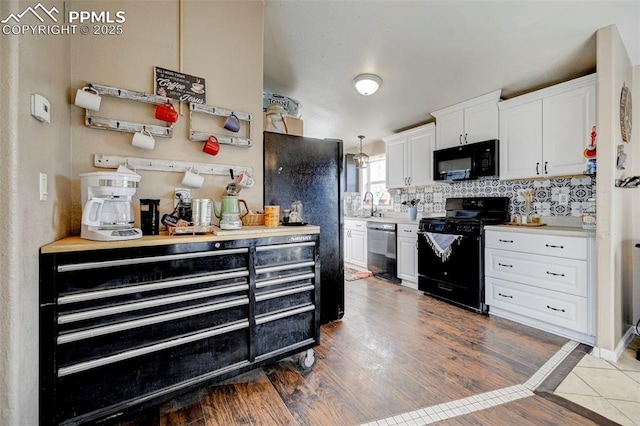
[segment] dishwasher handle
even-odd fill
[[[386,223],[380,222],[368,221],[367,224],[367,229],[372,230],[390,231],[395,232],[396,230],[396,224],[394,223]]]

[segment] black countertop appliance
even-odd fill
[[[264,205],[279,205],[281,209],[289,208],[294,201],[300,200],[304,207],[303,221],[320,226],[321,308],[321,321],[324,323],[342,318],[344,311],[343,229],[343,189],[344,181],[343,158],[343,144],[341,140],[333,139],[319,139],[268,132],[264,132]]]

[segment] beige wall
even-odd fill
[[[640,318],[640,248],[636,248],[634,245],[640,243],[640,190],[637,189],[633,191],[631,205],[633,233],[628,245],[629,254],[626,259],[631,270],[631,285],[623,295],[624,299],[628,305],[629,317],[624,319],[628,324],[635,325]],[[629,175],[640,175],[640,148],[637,147],[640,143],[640,108],[636,106],[633,112],[632,127],[633,127],[631,147],[636,147],[631,150],[631,157],[629,163]],[[632,98],[638,103],[640,99],[640,65],[634,67],[633,74]]]
[[[182,49],[183,59],[182,72],[205,78],[207,86],[207,104],[247,112],[256,117],[251,133],[254,146],[250,149],[224,145],[215,157],[202,152],[203,142],[189,142],[189,112],[187,104],[182,109],[182,114],[174,126],[172,138],[156,138],[155,150],[139,149],[131,145],[132,134],[91,129],[84,126],[84,109],[72,107],[71,125],[73,166],[72,177],[73,216],[72,221],[73,233],[79,233],[81,211],[79,174],[99,170],[93,167],[93,154],[98,153],[147,158],[199,162],[254,167],[255,188],[243,190],[240,195],[254,211],[262,208],[262,80],[263,58],[263,1],[222,1],[208,2],[185,0]],[[179,2],[174,0],[105,2],[110,10],[122,10],[127,12],[123,35],[73,37],[71,44],[72,61],[70,99],[77,88],[92,82],[149,93],[153,93],[153,67],[158,66],[172,70],[179,70]],[[138,171],[142,178],[135,200],[136,220],[138,224],[139,198],[161,198],[160,209],[162,213],[171,213],[174,188],[181,186],[182,173],[147,171]],[[154,106],[105,96],[100,110],[96,115],[158,125],[165,125],[154,117]],[[192,198],[211,198],[218,201],[231,177],[206,175],[204,187],[192,190]],[[194,114],[194,129],[230,134],[221,127],[225,119],[201,114]],[[71,7],[78,9],[96,9],[96,2],[74,1]],[[247,135],[244,126],[238,135]]]
[[[175,126],[173,139],[157,139],[157,149],[143,153],[130,145],[131,135],[84,128],[82,110],[71,105],[75,90],[89,81],[147,92],[153,92],[153,65],[178,70],[178,0],[131,2],[99,1],[66,1],[66,10],[125,10],[126,18],[123,36],[0,36],[0,89],[2,104],[0,111],[0,151],[3,164],[0,170],[0,203],[3,207],[0,217],[0,236],[5,248],[0,257],[0,373],[0,425],[38,425],[38,251],[41,246],[79,231],[80,196],[78,173],[97,170],[92,167],[94,153],[240,165],[254,167],[256,187],[241,194],[254,209],[262,205],[262,64],[263,4],[262,0],[204,2],[189,0],[184,1],[184,72],[207,79],[209,104],[248,112],[259,118],[251,131],[254,148],[244,149],[222,146],[219,156],[211,157],[201,152],[202,144],[188,141],[188,115],[183,115]],[[179,185],[182,176],[174,173],[142,172],[143,180],[136,198],[162,198],[161,210],[166,211],[174,187]],[[153,107],[110,98],[104,100],[100,115],[154,123]],[[51,101],[52,124],[42,124],[30,116],[30,93],[40,93]],[[193,196],[218,198],[228,181],[226,177],[208,176],[202,189]],[[1,0],[0,17],[21,11],[34,3],[27,1]],[[38,202],[38,175],[41,171],[49,176],[49,199]],[[201,130],[216,131],[217,122],[204,120]]]
[[[630,87],[632,82],[632,69],[624,45],[614,25],[600,29],[597,33],[598,113],[598,140],[597,210],[598,224],[596,232],[597,254],[597,345],[603,352],[603,356],[607,358],[613,357],[628,327],[629,303],[623,300],[623,296],[629,293],[632,286],[630,258],[630,237],[632,233],[631,215],[634,190],[613,187],[616,179],[623,173],[616,169],[617,145],[621,143],[619,112],[620,92],[624,81]]]
[[[69,36],[13,36],[1,35],[0,40],[0,89],[2,103],[0,110],[0,148],[2,163],[0,170],[0,203],[3,207],[0,216],[0,235],[3,247],[0,263],[0,398],[0,425],[38,425],[38,278],[38,251],[40,246],[67,235],[70,227],[69,213],[71,164],[69,118],[70,107],[67,101],[67,90],[69,86],[70,62]],[[52,124],[41,123],[30,116],[30,97],[31,93],[38,93],[50,100]],[[0,17],[25,8],[26,2],[4,1],[0,2]],[[40,172],[48,174],[48,201],[38,201],[38,179]]]

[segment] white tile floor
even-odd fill
[[[622,425],[640,426],[640,361],[636,360],[636,350],[640,348],[640,338],[636,337],[616,363],[610,362],[586,354],[560,385],[555,390],[555,394],[591,410],[605,417]]]

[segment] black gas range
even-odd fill
[[[420,221],[418,237],[418,288],[426,294],[465,308],[487,314],[488,309],[484,302],[484,226],[508,222],[510,198],[506,197],[470,197],[468,198],[450,198],[445,201],[446,214],[444,217],[424,218]]]

